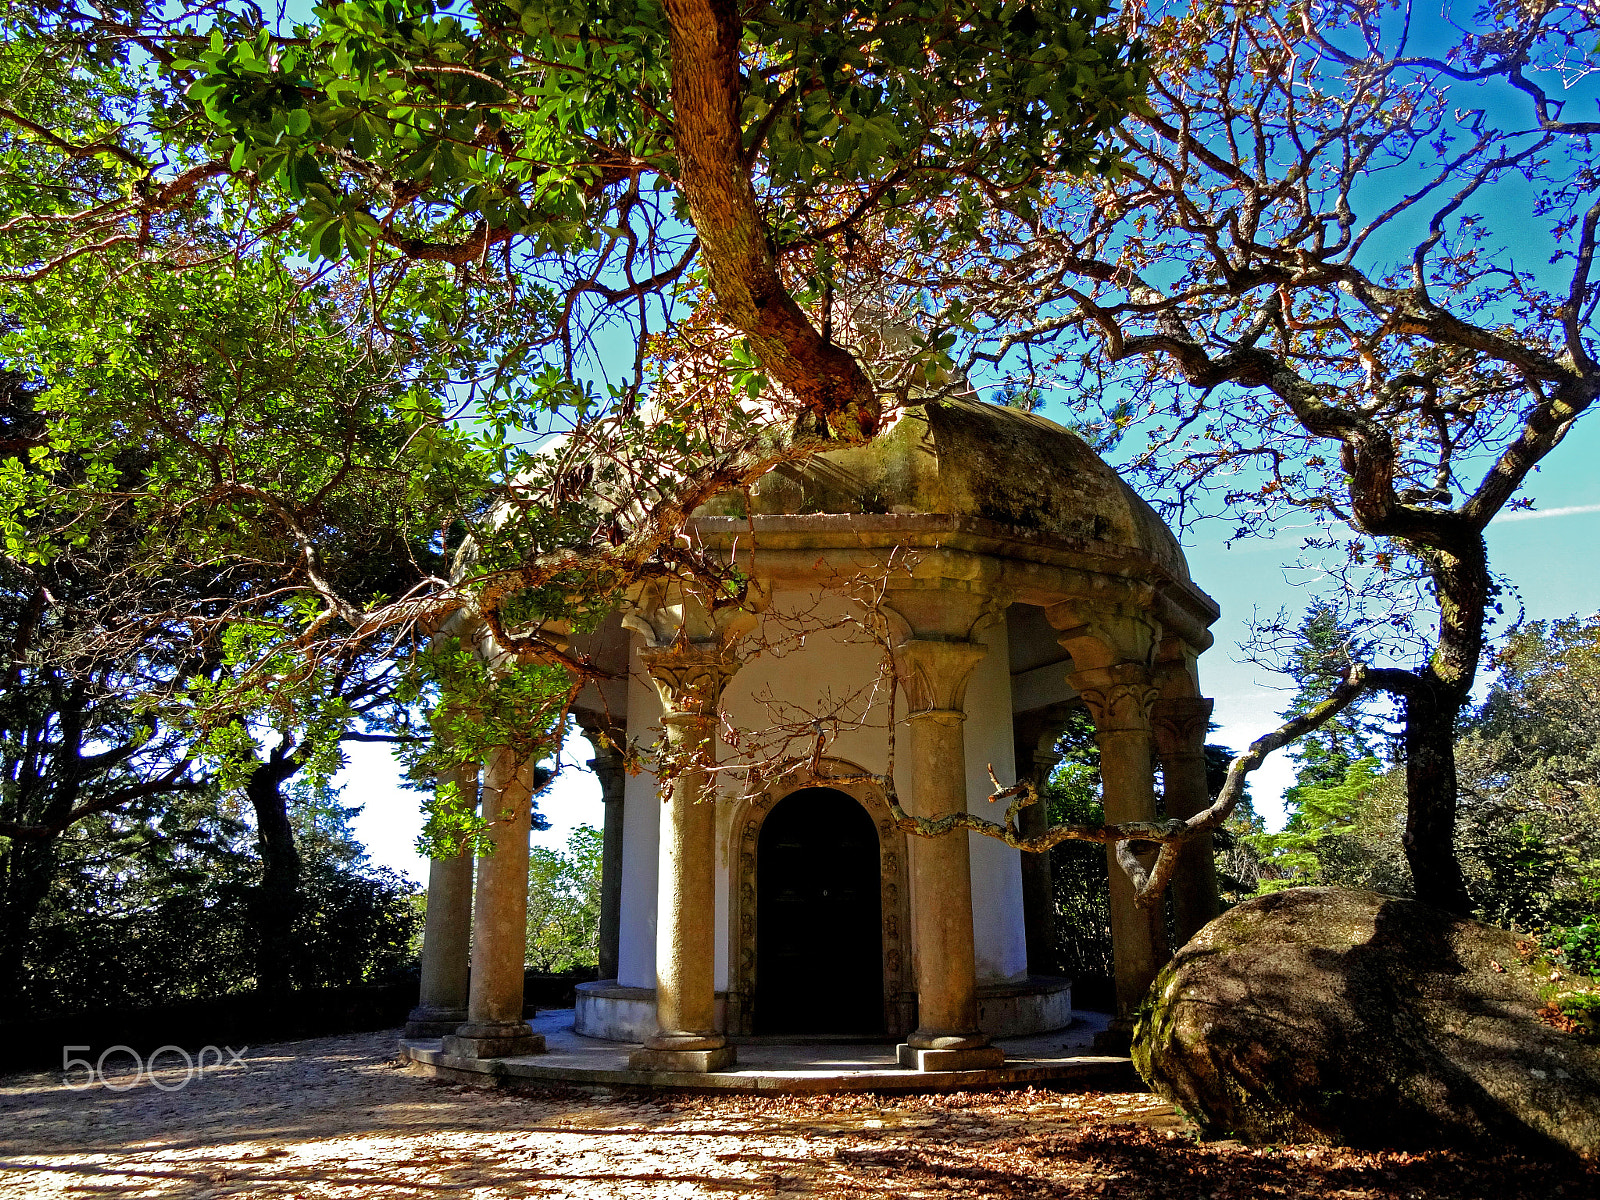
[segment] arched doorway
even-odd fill
[[[757,1033],[867,1033],[883,1031],[883,959],[878,831],[866,810],[851,796],[835,789],[816,787],[794,791],[774,806],[761,826],[757,851],[756,981],[753,1030]]]

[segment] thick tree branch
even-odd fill
[[[730,0],[665,0],[670,26],[676,146],[680,161],[678,180],[704,250],[711,287],[724,319],[746,336],[765,371],[838,437],[853,442],[874,435],[880,423],[879,404],[872,384],[849,351],[823,340],[781,278],[746,164],[741,125],[740,43],[742,27],[738,6]]]
[[[1354,665],[1328,699],[1259,738],[1233,760],[1221,792],[1210,807],[1185,820],[1130,822],[1103,825],[1057,824],[1034,836],[1022,833],[1018,813],[1040,800],[1033,783],[1022,782],[1003,789],[989,768],[995,790],[988,798],[991,803],[1010,798],[1003,823],[963,811],[930,818],[914,817],[901,806],[890,777],[871,777],[886,789],[890,808],[900,829],[924,838],[943,836],[962,828],[1002,841],[1021,850],[1038,853],[1067,840],[1114,844],[1117,861],[1134,885],[1137,903],[1146,908],[1158,903],[1178,864],[1178,848],[1190,839],[1208,834],[1228,819],[1243,795],[1247,776],[1263,763],[1269,754],[1329,722],[1370,688],[1368,669]],[[1156,860],[1148,872],[1135,856],[1132,844],[1137,842],[1160,844]]]

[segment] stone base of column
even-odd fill
[[[403,1035],[404,1039],[413,1040],[441,1038],[454,1034],[467,1018],[466,1009],[450,1009],[419,1005],[409,1013]]]
[[[921,1049],[902,1043],[897,1048],[898,1063],[903,1068],[924,1072],[934,1072],[995,1069],[1004,1065],[1004,1052],[997,1046],[982,1046],[955,1050]]]
[[[707,1049],[656,1049],[647,1047],[631,1052],[628,1061],[630,1070],[646,1072],[673,1072],[706,1073],[729,1069],[736,1064],[736,1049],[730,1045]]]
[[[967,1050],[987,1047],[990,1042],[990,1036],[977,1029],[966,1030],[917,1028],[906,1037],[906,1043],[915,1050]]]
[[[547,1047],[543,1035],[534,1034],[526,1022],[504,1023],[469,1023],[461,1025],[451,1034],[443,1038],[442,1052],[448,1056],[477,1059],[502,1058],[544,1053]]]

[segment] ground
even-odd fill
[[[166,1092],[143,1080],[121,1092],[100,1086],[72,1092],[53,1074],[0,1079],[0,1198],[113,1195],[137,1197],[687,1197],[737,1195],[831,1197],[1116,1197],[1131,1200],[1243,1200],[1264,1197],[1515,1199],[1600,1195],[1600,1172],[1513,1156],[1373,1153],[1196,1142],[1172,1109],[1150,1095],[1016,1091],[920,1097],[779,1097],[659,1095],[562,1089],[515,1095],[430,1082],[395,1064],[395,1031],[253,1048],[242,1059],[179,1087],[183,1069],[158,1076]]]

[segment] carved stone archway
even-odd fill
[[[900,1039],[915,1026],[916,1002],[910,958],[910,915],[905,835],[897,829],[881,789],[871,783],[845,782],[839,778],[865,773],[853,763],[825,758],[818,773],[803,772],[785,776],[752,800],[742,803],[734,814],[730,830],[730,975],[727,996],[727,1028],[730,1035],[753,1033],[757,964],[757,852],[762,824],[775,805],[790,794],[809,788],[827,788],[849,795],[865,808],[878,832],[883,960],[884,1025],[887,1036]]]

